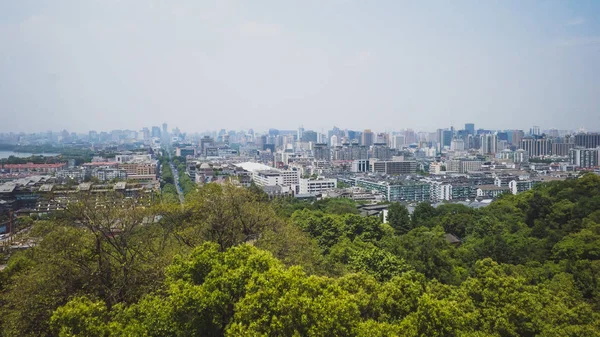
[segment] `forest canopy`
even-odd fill
[[[351,200],[329,199],[312,202],[283,199],[270,200],[259,189],[209,183],[201,188],[185,187],[185,203],[163,202],[144,208],[132,201],[119,203],[124,207],[110,207],[112,196],[103,202],[109,207],[96,207],[98,200],[84,200],[47,220],[36,220],[27,235],[36,243],[32,248],[14,253],[0,274],[0,336],[463,336],[600,336],[600,177],[591,173],[578,178],[544,184],[518,195],[504,195],[485,208],[477,209],[450,203],[435,208],[426,203],[419,204],[411,215],[402,204],[390,204],[387,224],[379,216],[362,217]]]

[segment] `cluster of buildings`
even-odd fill
[[[246,132],[221,130],[217,133],[205,134],[200,138],[188,137],[177,145],[177,154],[191,161],[208,162],[212,165],[235,165],[247,171],[246,176],[273,196],[341,196],[355,199],[401,201],[448,201],[492,199],[503,193],[519,193],[532,188],[538,183],[554,179],[564,179],[585,170],[597,171],[600,163],[600,134],[553,129],[543,130],[536,126],[528,130],[494,130],[476,129],[474,124],[468,122],[463,129],[448,128],[429,132],[416,132],[410,129],[397,132],[376,133],[369,129],[361,131],[345,130],[335,127],[325,133],[299,128],[295,130],[282,130],[272,129],[260,134],[250,130]]]
[[[245,186],[254,183],[272,197],[292,197],[303,198],[340,197],[363,201],[448,202],[468,202],[495,198],[504,193],[521,193],[542,182],[576,176],[579,171],[600,171],[600,134],[553,129],[543,130],[536,126],[528,130],[496,130],[476,129],[474,124],[468,122],[461,130],[452,127],[431,132],[423,132],[407,129],[395,132],[375,132],[369,129],[358,131],[334,127],[325,133],[301,128],[294,130],[269,129],[265,132],[224,130],[190,134],[175,128],[169,131],[166,123],[137,131],[125,130],[79,134],[64,131],[33,134],[0,134],[0,144],[32,146],[58,144],[65,148],[90,149],[98,153],[111,153],[115,156],[94,157],[91,161],[78,166],[71,161],[51,164],[0,164],[0,203],[4,209],[37,209],[26,202],[36,194],[63,196],[74,191],[94,193],[116,189],[122,191],[157,191],[160,187],[160,169],[156,154],[167,148],[173,149],[173,155],[186,162],[186,173],[195,184],[233,182]],[[38,181],[24,182],[32,177],[45,177]],[[61,207],[60,201],[53,206],[46,205],[46,209]]]

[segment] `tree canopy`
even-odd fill
[[[320,201],[270,200],[254,188],[249,189],[229,184],[208,184],[188,192],[183,205],[161,201],[150,207],[139,206],[134,200],[114,200],[120,196],[84,200],[47,219],[34,221],[27,235],[34,247],[13,253],[0,276],[0,336],[482,336],[599,336],[600,328],[600,176],[588,174],[576,179],[543,184],[518,195],[506,195],[481,210],[450,204],[434,207],[426,203],[418,204],[411,216],[401,204],[390,204],[387,224],[378,217],[360,216],[352,200],[328,199]],[[460,240],[448,240],[450,234]]]

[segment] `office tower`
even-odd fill
[[[302,137],[299,139],[303,142],[312,142],[316,143],[317,141],[317,134],[316,132],[311,130],[306,130],[308,131],[303,131]]]
[[[442,134],[442,138],[441,141],[442,147],[450,147],[452,142],[453,134],[451,130],[443,130]]]
[[[519,146],[521,145],[521,140],[523,139],[524,135],[524,131],[522,130],[513,130],[512,133],[511,139],[509,139],[509,140],[512,145]]]
[[[164,135],[168,134],[167,123],[163,123],[162,126],[162,132]]]
[[[472,123],[466,123],[465,126],[465,132],[466,130],[468,134],[473,135],[475,134],[475,125]]]
[[[155,138],[160,138],[161,136],[161,131],[159,127],[157,126],[153,126],[152,129],[152,137]]]
[[[297,140],[300,141],[303,139],[304,135],[304,129],[302,126],[298,128],[297,135]]]
[[[361,144],[368,147],[372,145],[374,141],[373,138],[375,137],[370,129],[365,129],[362,135],[362,139]]]
[[[540,136],[541,134],[540,127],[538,126],[533,126],[530,130],[530,135],[535,136]]]
[[[357,137],[357,132],[352,130],[346,130],[346,136],[350,141],[355,140],[356,140],[358,136]]]

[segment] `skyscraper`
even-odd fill
[[[466,123],[465,126],[465,130],[466,130],[468,134],[473,135],[475,134],[475,125],[472,123]]]
[[[152,129],[152,137],[156,138],[160,138],[161,136],[161,131],[159,127],[157,126],[153,126]]]
[[[362,135],[362,142],[361,142],[363,146],[370,146],[373,144],[373,140],[374,136],[372,131],[369,129],[365,129]]]

